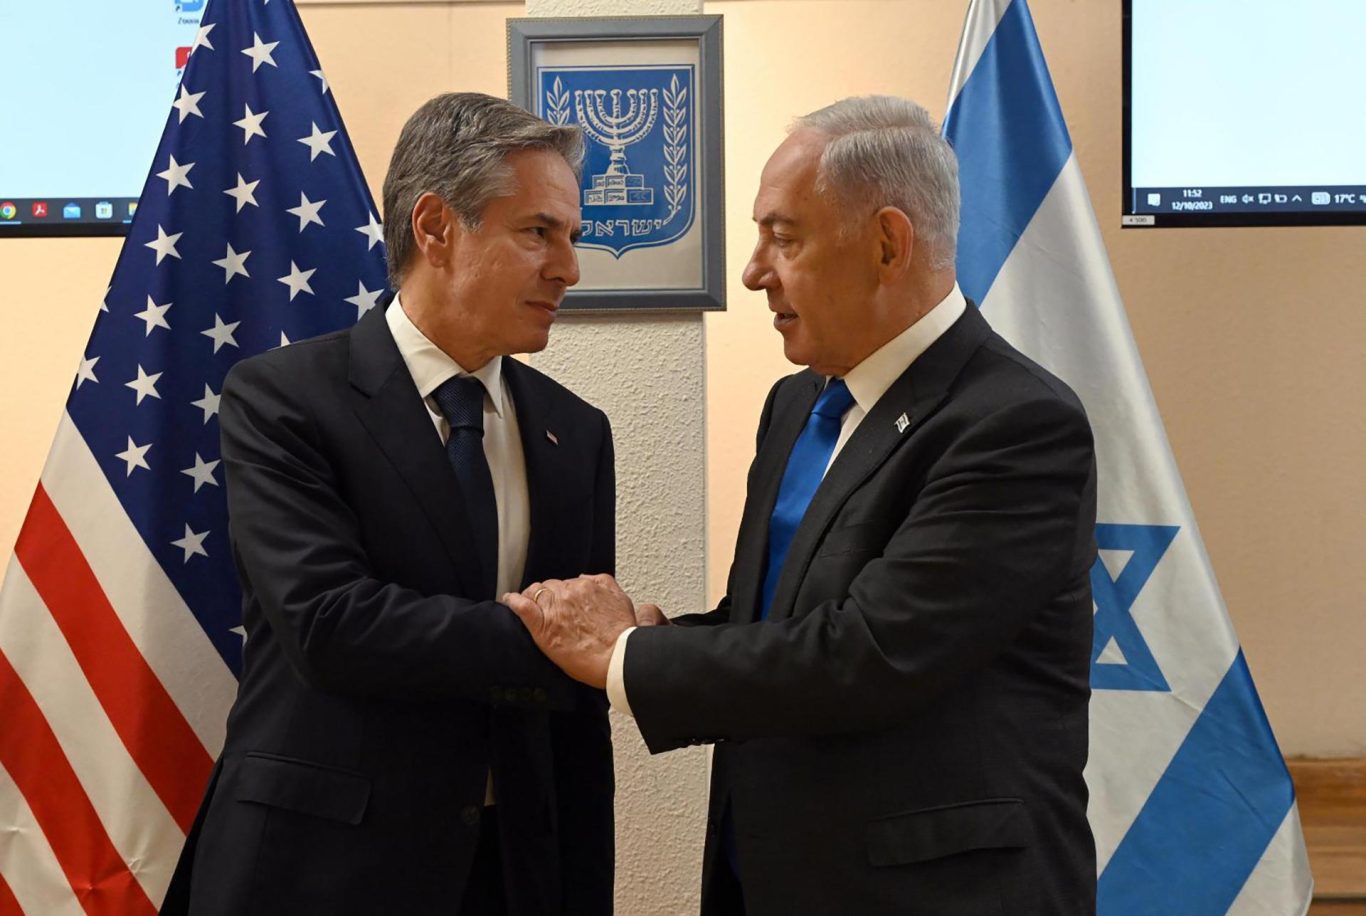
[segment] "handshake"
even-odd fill
[[[570,677],[598,689],[605,688],[611,659],[618,637],[630,627],[668,624],[668,619],[655,604],[636,605],[611,575],[594,575],[568,580],[550,580],[534,583],[521,593],[506,593],[501,600],[520,618],[541,651]]]

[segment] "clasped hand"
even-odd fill
[[[521,593],[506,593],[502,599],[518,616],[542,652],[569,676],[587,685],[601,689],[605,687],[613,649],[622,632],[632,626],[656,625],[669,622],[660,609],[654,604],[635,605],[611,575],[594,575],[568,580],[549,580],[534,583]]]

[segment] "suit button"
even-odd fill
[[[461,820],[467,826],[471,827],[475,826],[479,823],[481,816],[481,812],[479,807],[474,805],[464,807],[461,811]]]
[[[530,704],[532,700],[533,692],[531,688],[527,687],[522,687],[518,692],[519,701],[525,704]]]
[[[517,689],[508,687],[504,692],[504,701],[508,703],[516,703],[518,698]]]
[[[502,700],[502,687],[495,686],[490,688],[490,703],[497,704]]]
[[[545,689],[539,687],[534,689],[533,694],[533,699],[538,703],[545,703],[547,700],[547,693]]]

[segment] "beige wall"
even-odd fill
[[[1120,132],[1119,5],[1111,0],[1032,0],[1031,5],[1138,341],[1207,545],[1273,725],[1287,754],[1366,754],[1366,694],[1355,678],[1366,642],[1366,565],[1357,560],[1366,544],[1366,490],[1356,476],[1366,464],[1366,422],[1357,392],[1366,385],[1366,315],[1358,306],[1366,281],[1361,229],[1118,231]],[[911,95],[941,116],[964,4],[940,0],[708,0],[706,10],[725,14],[729,313],[707,317],[710,592],[723,588],[759,406],[772,380],[787,370],[763,302],[737,282],[754,235],[748,216],[758,170],[790,118],[848,93],[887,92]],[[503,93],[505,86],[504,16],[522,15],[522,3],[307,4],[300,8],[375,191],[402,120],[420,101],[439,90],[458,88]],[[0,554],[9,555],[117,251],[118,240],[12,240],[0,244],[0,433]],[[1269,111],[1267,129],[1293,129],[1293,116]]]

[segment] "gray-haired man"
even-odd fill
[[[1095,912],[1095,851],[1086,818],[1085,764],[1092,618],[1089,573],[1094,557],[1095,478],[1091,431],[1074,393],[996,336],[957,288],[953,265],[958,216],[957,161],[924,110],[910,101],[885,98],[847,99],[801,119],[764,168],[753,212],[760,238],[743,276],[748,288],[765,291],[788,360],[810,368],[777,382],[764,406],[727,595],[713,612],[666,621],[652,605],[636,609],[609,577],[537,583],[508,600],[546,652],[577,679],[607,688],[614,705],[632,714],[652,752],[716,741],[701,908],[706,916],[1080,914]]]
[[[226,743],[163,910],[204,914],[607,914],[613,905],[612,761],[605,695],[570,681],[540,653],[516,617],[494,597],[537,579],[612,572],[614,561],[613,453],[607,417],[550,379],[505,355],[542,350],[566,288],[577,282],[579,136],[486,95],[454,94],[434,98],[414,114],[401,133],[384,186],[387,253],[395,296],[348,331],[298,343],[239,363],[225,382],[220,413],[233,545],[243,588],[246,640],[241,688],[228,722]]]

